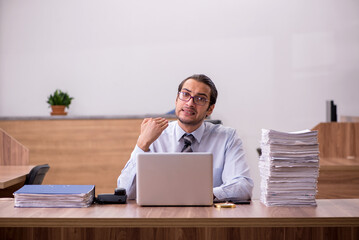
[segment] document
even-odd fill
[[[268,206],[287,206],[316,205],[315,197],[317,192],[317,181],[319,174],[319,148],[317,135],[317,131],[305,130],[297,132],[283,132],[272,130],[262,129],[261,144],[262,155],[260,157],[259,166],[261,178],[261,194],[260,198],[261,202]]]
[[[14,207],[31,207],[54,208],[62,208],[71,207],[75,208],[88,207],[93,203],[95,194],[95,185],[25,185],[14,193],[15,203]]]

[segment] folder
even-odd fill
[[[95,194],[95,185],[25,185],[14,193],[15,202],[14,207],[29,207],[52,208],[72,208],[89,207],[93,203]]]

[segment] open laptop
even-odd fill
[[[136,180],[137,204],[143,206],[211,206],[213,203],[213,155],[210,153],[203,153],[198,152],[194,153],[139,153],[137,156],[137,171]]]

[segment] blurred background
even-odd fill
[[[326,100],[335,100],[338,116],[359,116],[359,2],[350,0],[339,1],[309,0],[286,1],[282,0],[259,1],[241,0],[210,1],[200,0],[171,1],[159,0],[150,1],[84,0],[14,0],[10,1],[0,0],[0,117],[33,116],[49,116],[51,111],[46,102],[49,95],[58,88],[69,93],[74,99],[69,110],[69,116],[101,116],[126,115],[163,114],[173,109],[178,85],[185,78],[196,73],[207,74],[216,84],[220,95],[211,119],[221,119],[224,125],[234,127],[243,141],[252,175],[255,181],[254,198],[259,198],[259,187],[258,154],[255,149],[260,145],[261,129],[266,128],[284,131],[295,131],[312,128],[319,123],[326,121]]]

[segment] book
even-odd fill
[[[25,185],[14,193],[15,202],[14,207],[30,207],[53,208],[74,208],[89,207],[93,203],[95,194],[95,185]]]

